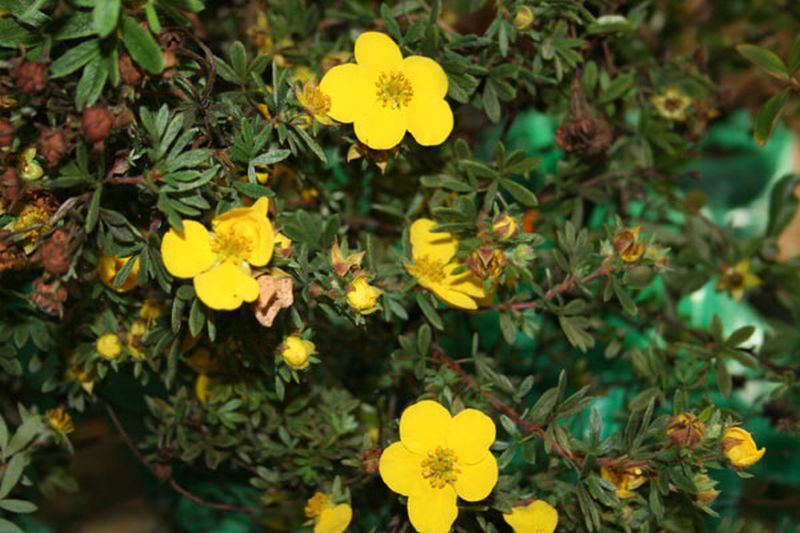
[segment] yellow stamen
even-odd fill
[[[243,234],[235,228],[230,228],[223,231],[216,230],[212,245],[212,251],[219,256],[221,260],[233,259],[241,261],[244,261],[251,251],[253,243],[249,237]]]
[[[446,277],[445,268],[446,265],[441,261],[431,259],[427,256],[423,256],[415,259],[413,265],[406,265],[408,272],[423,283],[438,283],[443,281]]]
[[[446,448],[438,447],[434,450],[429,450],[426,457],[421,464],[423,477],[429,481],[431,487],[440,489],[456,481],[458,475],[462,472],[457,466],[457,458],[453,450]]]
[[[382,102],[385,108],[388,104],[394,109],[398,109],[402,106],[408,106],[414,94],[410,81],[400,72],[382,72],[375,84],[377,88],[377,96]]]

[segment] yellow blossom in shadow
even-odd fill
[[[448,79],[440,65],[432,59],[421,56],[410,56],[404,59],[399,48],[391,38],[380,32],[363,32],[356,41],[354,52],[356,62],[335,66],[326,73],[320,83],[320,88],[331,100],[329,116],[342,123],[353,123],[356,137],[367,146],[376,150],[387,150],[399,144],[407,131],[423,146],[438,145],[445,141],[453,129],[453,113],[445,98],[448,88]]]
[[[91,373],[85,371],[80,367],[71,363],[67,368],[64,375],[65,381],[72,382],[78,382],[84,391],[90,394],[93,393],[94,382]]]
[[[347,288],[346,297],[349,306],[356,311],[362,314],[370,314],[376,311],[378,300],[383,293],[380,289],[369,284],[368,279],[362,276],[355,279]]]
[[[35,147],[28,147],[20,155],[17,166],[17,169],[21,178],[26,181],[34,181],[40,179],[44,174],[44,170],[40,164],[35,159],[37,152]]]
[[[259,287],[252,275],[251,266],[263,267],[272,259],[274,234],[271,222],[267,219],[268,199],[262,196],[251,207],[231,209],[212,220],[213,234],[197,221],[183,220],[183,233],[172,229],[162,239],[161,252],[167,272],[178,278],[192,278],[197,297],[209,308],[219,310],[232,310],[241,306],[243,302],[254,302],[259,296]]]
[[[767,449],[763,447],[758,449],[756,444],[751,434],[742,428],[734,426],[727,429],[724,433],[721,442],[723,452],[733,466],[740,468],[746,468],[751,466],[760,461]]]
[[[750,271],[750,259],[743,259],[733,266],[723,265],[722,270],[722,278],[716,283],[715,288],[718,291],[726,290],[737,302],[742,300],[746,292],[761,285],[761,279]]]
[[[386,448],[380,458],[379,469],[382,480],[394,492],[408,497],[407,508],[410,521],[417,531],[428,533],[448,533],[458,514],[457,497],[469,502],[477,502],[489,496],[499,478],[497,461],[489,449],[495,440],[496,430],[494,423],[488,416],[475,409],[465,409],[454,417],[437,401],[423,400],[407,408],[400,418],[400,440]]]
[[[310,364],[309,360],[310,356],[316,354],[316,348],[314,343],[297,335],[291,335],[284,339],[282,344],[280,353],[285,363],[291,368],[297,370],[301,370],[307,368]]]
[[[51,409],[46,412],[46,418],[49,426],[56,432],[62,435],[66,435],[73,432],[75,428],[71,416],[63,408],[60,407]]]
[[[642,472],[641,468],[635,467],[613,466],[601,466],[601,478],[610,482],[616,486],[616,494],[619,498],[623,499],[632,498],[635,494],[633,491],[645,483],[646,479]]]
[[[144,338],[147,334],[148,330],[147,324],[141,320],[135,320],[131,325],[127,332],[126,339],[126,345],[133,358],[140,361],[146,358],[143,342]]]
[[[558,514],[557,510],[544,500],[537,499],[524,506],[518,506],[512,507],[512,513],[504,513],[503,518],[512,528],[515,533],[553,533],[557,527],[558,521]]]
[[[686,121],[686,111],[692,102],[692,98],[686,95],[678,88],[674,86],[668,89],[662,94],[651,97],[651,102],[656,108],[659,114],[664,118],[677,121]]]
[[[295,89],[295,95],[298,102],[308,114],[323,125],[330,125],[334,122],[328,117],[328,113],[331,107],[331,98],[321,91],[315,79],[313,77],[304,82],[302,89]]]
[[[451,306],[464,309],[477,309],[476,299],[480,299],[486,296],[482,283],[472,272],[466,270],[458,274],[453,274],[454,270],[465,264],[455,259],[458,242],[450,233],[435,233],[431,230],[438,224],[431,219],[418,219],[410,226],[410,238],[413,263],[405,265],[406,270],[418,281],[421,286],[431,291],[442,300]]]
[[[119,287],[114,287],[114,279],[131,258],[129,257],[117,257],[105,253],[101,253],[98,263],[97,269],[98,275],[103,284],[115,291],[120,293],[129,291],[136,287],[138,283],[138,275],[140,267],[140,261],[138,255],[127,277],[122,282]]]
[[[345,503],[335,505],[325,493],[317,492],[308,500],[304,510],[305,515],[313,521],[314,526],[313,533],[344,533],[352,520],[352,509],[350,505]]]
[[[119,337],[115,334],[111,333],[106,333],[99,337],[96,342],[96,351],[101,357],[107,360],[112,360],[117,358],[121,354],[122,348]]]

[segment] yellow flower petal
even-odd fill
[[[270,261],[274,248],[274,231],[272,225],[267,216],[269,201],[266,197],[260,197],[251,207],[237,208],[228,211],[215,218],[212,223],[216,232],[221,233],[233,231],[243,236],[250,242],[251,250],[244,259],[253,266],[264,266]]]
[[[350,505],[346,504],[339,504],[338,506],[323,510],[317,523],[314,528],[314,533],[343,533],[349,525],[352,519],[352,509]]]
[[[415,99],[410,104],[407,110],[407,129],[421,146],[435,146],[444,142],[453,130],[454,120],[452,111],[448,103],[443,99]]]
[[[425,454],[429,451],[445,444],[451,421],[451,415],[442,405],[437,402],[429,400],[423,400],[405,409],[401,416],[399,430],[401,442],[409,451],[419,454]]]
[[[547,502],[539,499],[532,502],[526,506],[513,507],[511,513],[506,513],[503,515],[504,519],[512,528],[515,533],[553,533],[557,527],[558,521],[558,512]]]
[[[485,499],[491,492],[497,482],[499,471],[495,457],[488,451],[484,451],[484,459],[474,464],[464,465],[459,460],[459,467],[461,471],[455,482],[455,489],[459,497],[467,501],[473,502]]]
[[[259,296],[259,285],[244,269],[230,261],[227,261],[194,277],[194,288],[199,299],[209,308],[217,310],[232,310],[240,307],[243,302],[254,302]]]
[[[363,32],[357,39],[355,45],[354,53],[357,63],[361,66],[374,71],[388,71],[399,70],[402,65],[403,58],[400,50],[396,43],[386,34],[378,32]]]
[[[195,388],[195,393],[198,400],[201,404],[206,404],[208,397],[208,388],[211,383],[211,379],[205,374],[199,374],[196,379]]]
[[[442,99],[446,96],[448,89],[448,79],[442,67],[435,61],[430,58],[422,56],[410,56],[403,59],[402,72],[411,83],[414,93],[414,99],[420,98],[425,99]]]
[[[400,109],[395,109],[390,106],[384,106],[380,101],[373,101],[371,105],[354,119],[354,131],[358,139],[367,146],[375,150],[386,150],[397,146],[402,140],[407,129],[406,120],[406,113]]]
[[[448,533],[458,514],[458,509],[456,503],[456,494],[451,485],[447,485],[440,489],[429,487],[421,493],[409,497],[407,506],[410,522],[419,533]]]
[[[182,220],[184,230],[181,234],[172,229],[164,235],[161,246],[161,252],[165,267],[170,274],[179,278],[191,278],[209,269],[215,262],[216,256],[211,249],[211,239],[208,230],[201,224],[192,220]]]
[[[453,289],[475,298],[484,298],[486,295],[482,281],[469,271],[453,276],[452,274],[448,274],[446,278],[446,283]],[[452,270],[459,267],[461,265],[454,264]]]
[[[477,309],[477,303],[473,298],[462,292],[457,291],[445,284],[432,284],[431,286],[427,287],[438,297],[447,304],[460,309],[473,310]]]
[[[379,462],[379,472],[384,483],[394,492],[406,496],[419,492],[424,489],[425,480],[422,475],[421,466],[424,456],[413,453],[400,442],[395,442],[385,449],[381,455]]]
[[[355,121],[357,117],[363,114],[376,99],[375,76],[365,68],[355,64],[347,64],[334,67],[327,72],[322,79],[319,86],[320,90],[331,99],[331,104],[328,114],[331,118],[343,123],[350,123]]]
[[[434,221],[426,218],[421,218],[413,222],[410,228],[409,235],[412,248],[412,258],[418,258],[426,256],[430,259],[439,261],[446,265],[455,255],[457,248],[457,242],[450,233],[433,233],[431,230],[438,224]]]
[[[467,408],[461,411],[453,418],[447,438],[447,445],[455,451],[459,463],[474,464],[485,459],[486,454],[496,437],[496,428],[493,420],[479,410]]]

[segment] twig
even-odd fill
[[[246,506],[236,506],[223,503],[211,502],[193,493],[181,485],[171,476],[168,481],[168,486],[178,493],[195,503],[202,506],[226,512],[251,514],[257,512],[257,508]],[[156,466],[149,462],[139,450],[119,420],[110,404],[106,400],[101,400],[112,422],[127,446],[137,459],[144,466],[157,478],[164,481],[164,475]]]

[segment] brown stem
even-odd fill
[[[168,484],[173,490],[195,503],[202,506],[226,512],[251,514],[257,512],[257,508],[246,506],[236,506],[227,504],[208,501],[190,491],[181,485],[172,477],[169,477]],[[111,405],[106,400],[101,400],[112,422],[127,446],[140,463],[146,467],[155,477],[163,480],[163,473],[147,460],[137,447],[130,436],[121,423]]]

